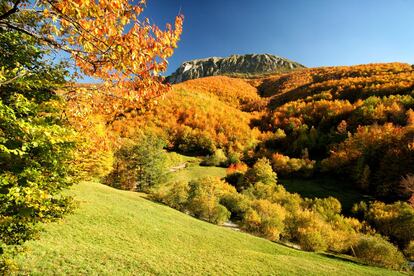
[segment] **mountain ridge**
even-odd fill
[[[279,56],[268,54],[248,54],[244,55],[233,55],[224,58],[220,57],[210,57],[201,59],[197,59],[184,62],[175,72],[166,78],[167,82],[174,84],[193,79],[211,76],[224,75],[230,76],[235,75],[241,75],[250,76],[277,73],[286,73],[297,69],[306,68],[304,65]]]

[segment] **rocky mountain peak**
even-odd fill
[[[167,77],[167,81],[171,83],[179,83],[187,80],[210,76],[221,75],[238,76],[236,75],[251,76],[265,74],[287,72],[301,68],[305,68],[305,66],[281,57],[269,54],[247,54],[245,55],[232,55],[225,58],[217,57],[213,57],[202,59],[198,59],[190,61],[184,62],[171,76]]]

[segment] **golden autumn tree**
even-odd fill
[[[134,109],[145,103],[148,99],[156,97],[167,91],[168,85],[163,83],[159,73],[165,71],[167,67],[167,60],[173,53],[182,32],[183,15],[176,16],[174,27],[168,23],[165,30],[151,24],[148,18],[140,19],[147,1],[113,0],[41,0],[37,1],[21,0],[7,1],[1,0],[0,5],[0,29],[18,31],[37,38],[47,46],[70,53],[76,65],[83,74],[103,80],[104,84],[108,87],[117,87],[104,95],[113,101],[101,107],[113,112],[123,109]],[[107,98],[101,104],[109,102]],[[26,20],[21,20],[23,14]]]
[[[168,87],[157,74],[166,69],[167,63],[166,59],[172,55],[182,30],[182,16],[177,17],[174,28],[169,24],[164,31],[151,24],[148,19],[139,19],[145,6],[145,1],[137,1],[58,0],[54,1],[0,0],[0,185],[0,275],[8,274],[13,266],[12,258],[20,249],[20,245],[37,236],[38,223],[56,220],[72,210],[71,199],[61,192],[83,177],[83,172],[97,178],[103,175],[112,162],[111,147],[105,127],[108,117],[102,117],[140,108],[149,100],[167,91]],[[50,51],[64,51],[70,54],[74,63],[82,73],[102,80],[104,89],[85,91],[77,89],[68,95],[66,91],[57,91],[65,83],[66,65],[51,61]],[[75,100],[67,102],[67,109],[63,112],[59,94],[66,93],[66,98]],[[69,126],[67,118],[72,119]]]
[[[42,0],[36,1],[22,0],[0,1],[0,30],[16,31],[35,38],[46,48],[69,53],[73,62],[82,74],[102,80],[98,87],[72,87],[63,91],[67,102],[66,113],[73,127],[79,132],[83,142],[78,145],[79,170],[93,176],[102,176],[111,167],[112,151],[117,135],[112,135],[106,124],[137,110],[141,110],[154,102],[154,99],[168,91],[169,85],[164,83],[159,73],[167,69],[167,60],[173,53],[182,32],[183,16],[178,15],[173,26],[168,23],[164,31],[152,24],[147,18],[141,18],[147,1],[115,0],[102,0],[96,1],[82,0]]]

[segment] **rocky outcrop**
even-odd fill
[[[306,68],[303,65],[278,56],[267,54],[249,54],[247,55],[235,55],[225,58],[214,57],[203,59],[199,59],[185,62],[170,76],[166,80],[170,83],[179,83],[187,80],[210,76],[221,75],[226,75],[235,76],[239,75],[244,76],[251,76],[263,74],[278,73],[291,71],[300,68]]]

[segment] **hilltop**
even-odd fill
[[[225,58],[217,57],[213,57],[202,59],[198,59],[185,62],[166,80],[171,83],[179,83],[185,81],[204,77],[221,75],[246,77],[251,76],[258,76],[266,74],[272,74],[292,71],[298,69],[305,68],[305,66],[282,57],[268,54],[248,54],[244,55],[232,55]]]
[[[47,230],[41,236],[40,240],[29,242],[27,254],[19,257],[18,262],[21,274],[29,273],[34,275],[69,274],[129,275],[133,274],[148,275],[184,274],[199,275],[203,274],[218,275],[285,275],[290,274],[313,275],[397,275],[399,273],[384,269],[360,265],[332,256],[299,251],[259,238],[198,220],[177,211],[142,198],[137,193],[117,190],[97,183],[80,183],[72,191],[80,205],[73,215],[69,215],[61,222],[48,225]]]

